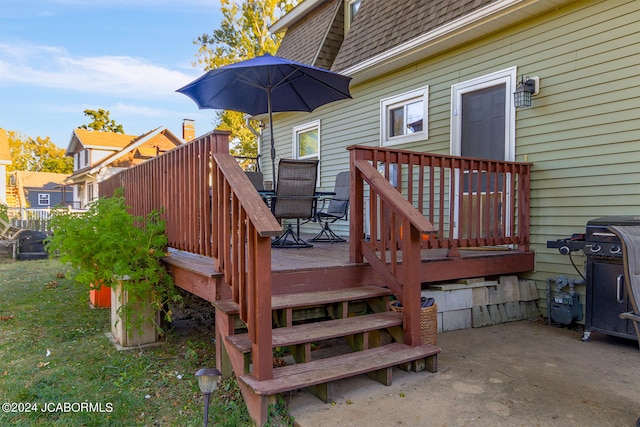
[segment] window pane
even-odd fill
[[[390,127],[389,125],[390,132],[389,137],[399,136],[404,134],[404,107],[399,107],[394,109],[390,109],[389,111]]]
[[[318,129],[313,129],[306,131],[298,133],[298,158],[302,158],[310,156],[317,155],[319,150],[318,149],[319,145],[318,136]]]
[[[350,5],[350,17],[349,15],[350,22],[352,22],[358,11],[360,6],[361,0],[354,0]]]
[[[407,133],[421,132],[423,129],[423,101],[418,101],[407,105]]]

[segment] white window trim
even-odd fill
[[[316,159],[316,157],[318,161],[317,176],[317,184],[320,180],[321,138],[321,131],[320,120],[315,120],[310,122],[297,126],[293,128],[292,137],[292,151],[294,159]],[[317,155],[313,155],[309,156],[299,157],[298,142],[298,133],[307,131],[317,128],[318,132],[318,150]]]
[[[344,11],[344,34],[346,35],[349,31],[351,23],[353,19],[353,17],[351,17],[351,7],[352,3],[354,3],[359,0],[346,0],[344,3],[345,10]]]
[[[50,206],[50,195],[46,193],[38,193],[38,206]],[[46,199],[46,203],[43,203],[42,200],[43,200]]]
[[[380,100],[380,146],[390,146],[424,140],[428,140],[428,113],[429,85],[415,90],[391,97]],[[388,137],[388,112],[390,108],[399,105],[407,104],[411,102],[419,101],[423,100],[423,130],[419,132],[391,137]]]
[[[505,146],[505,159],[508,161],[515,161],[515,108],[513,104],[513,95],[517,82],[517,70],[515,66],[507,69],[499,71],[463,82],[452,86],[451,93],[451,144],[450,151],[452,155],[460,155],[461,151],[461,116],[459,113],[462,102],[462,95],[466,93],[471,92],[500,84],[506,84],[505,103]]]
[[[321,137],[320,120],[314,120],[316,121],[309,122],[302,125],[297,126],[293,128],[292,139],[292,147],[293,157],[296,159],[316,158],[320,161],[320,147]],[[318,151],[317,155],[313,155],[301,157],[299,157],[298,142],[298,134],[313,129],[318,129]]]

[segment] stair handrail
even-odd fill
[[[216,269],[224,273],[225,282],[231,286],[233,300],[238,304],[240,318],[245,322],[252,345],[253,374],[256,379],[261,380],[272,378],[271,281],[271,237],[282,233],[282,228],[257,192],[247,176],[234,158],[227,153],[214,153],[212,194],[213,215],[212,224],[217,227],[217,248]]]
[[[403,305],[403,327],[405,344],[416,346],[421,344],[420,317],[421,284],[420,277],[421,251],[421,238],[423,234],[436,231],[432,224],[387,181],[367,160],[354,158],[356,151],[352,151],[352,179],[351,194],[353,216],[350,222],[350,257],[352,262],[362,262],[364,258],[383,278],[394,295]],[[380,227],[372,226],[369,238],[365,237],[362,225],[364,221],[363,181],[369,185],[370,206],[379,206],[384,217]],[[381,247],[373,244],[380,239]],[[400,241],[400,248],[395,244]],[[397,237],[398,231],[402,236]]]
[[[138,165],[124,170],[99,184],[100,196],[111,196],[117,188],[123,187],[126,201],[134,215],[145,215],[153,209],[160,210],[167,223],[167,234],[170,247],[213,258],[217,271],[223,273],[225,283],[230,286],[233,300],[238,304],[240,317],[246,324],[252,344],[253,374],[259,380],[272,378],[271,313],[271,236],[280,234],[282,229],[237,162],[228,152],[228,132],[215,131]]]

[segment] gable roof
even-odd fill
[[[101,132],[88,129],[76,128],[73,132],[69,145],[65,154],[69,156],[85,148],[96,149],[112,150],[116,151],[125,147],[133,141],[137,137],[134,135],[123,134],[110,132]]]
[[[337,57],[334,62],[334,69],[343,70],[366,59],[393,48],[471,12],[498,0],[455,0],[407,1],[399,3],[386,0],[363,0]]]
[[[2,128],[0,128],[0,164],[10,164],[12,161],[9,145],[8,136],[6,131]]]
[[[87,135],[83,132],[77,133],[77,131],[84,131],[84,129],[75,129],[70,148],[66,151],[69,153],[74,138],[80,136],[88,139],[89,146],[82,144],[82,148],[88,148],[108,150],[113,150],[114,153],[87,167],[75,171],[69,178],[73,180],[84,175],[98,173],[103,167],[115,167],[124,168],[132,166],[158,154],[169,150],[183,144],[185,142],[163,126],[155,129],[132,139],[121,147],[116,147],[112,144],[122,143],[126,138],[104,138],[103,134],[95,138],[91,135]],[[100,132],[88,131],[91,133],[108,133],[106,132]],[[129,135],[115,134],[121,136],[132,137]],[[79,151],[79,146],[75,148]],[[79,137],[77,142],[80,143]]]
[[[463,44],[577,0],[408,0],[400,3],[387,0],[361,0],[361,5],[332,63],[331,69],[353,77],[352,83],[374,77]],[[312,15],[325,4],[325,0],[306,0],[270,28],[274,32],[287,31],[281,45],[287,48],[288,59],[299,60],[309,53],[305,50],[295,51],[287,40],[290,33],[299,39],[298,33],[314,35],[319,31],[312,20]],[[325,27],[327,36],[331,36],[331,31]],[[341,15],[337,13],[336,20]]]
[[[344,36],[344,14],[342,6],[342,0],[330,0],[322,3],[289,28],[278,49],[278,56],[304,63],[329,69],[342,43]],[[327,48],[330,52],[324,52]]]
[[[56,186],[65,185],[65,179],[70,175],[65,174],[46,172],[20,171],[15,171],[11,173],[16,177],[16,183],[23,188],[46,188],[50,189]]]

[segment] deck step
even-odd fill
[[[293,308],[318,306],[335,303],[342,302],[356,301],[391,295],[391,291],[386,288],[375,286],[361,286],[363,287],[345,288],[331,290],[308,292],[304,292],[272,296],[272,310],[279,310]],[[225,314],[237,314],[238,310],[238,306],[235,302],[227,300],[212,302],[216,308],[225,312]]]
[[[342,337],[402,325],[402,314],[392,311],[332,320],[273,329],[272,340],[273,347],[280,347],[325,340],[338,337]],[[238,334],[226,337],[227,342],[243,353],[251,352],[251,342],[247,334]]]
[[[387,345],[370,349],[303,363],[274,368],[272,379],[259,381],[249,374],[240,376],[239,380],[249,387],[258,395],[266,396],[302,388],[326,383],[395,366],[401,364],[435,356],[440,352],[439,348],[430,344],[424,344],[414,347],[401,343],[393,343]]]

